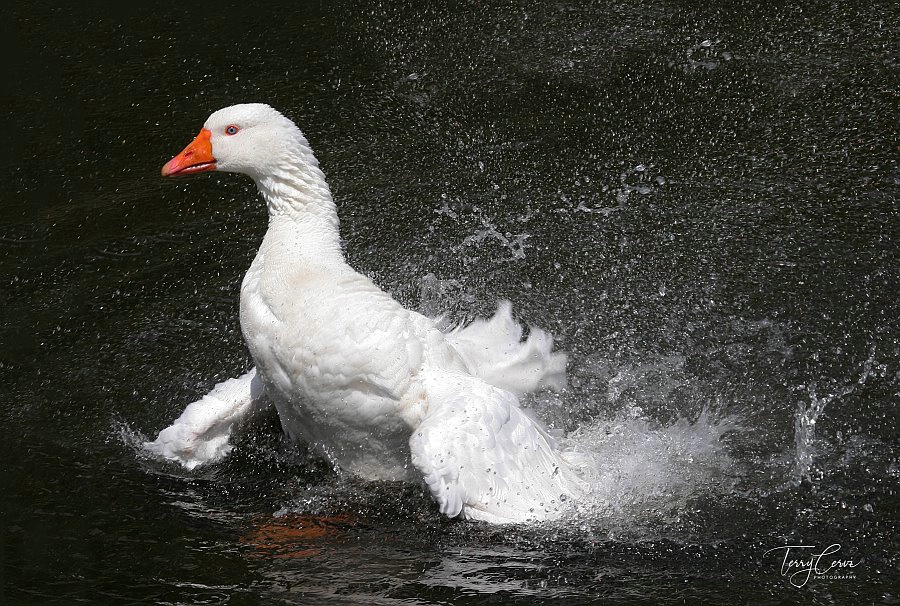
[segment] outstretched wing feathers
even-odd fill
[[[412,462],[424,475],[426,483],[443,513],[451,517],[458,515],[497,523],[533,521],[557,517],[563,509],[562,502],[584,491],[583,484],[558,454],[552,439],[538,423],[519,409],[516,397],[509,392],[493,387],[474,377],[448,371],[426,370],[422,372],[429,404],[425,417],[410,439]]]

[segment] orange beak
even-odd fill
[[[216,161],[212,153],[211,138],[211,132],[204,128],[192,142],[181,152],[163,166],[161,172],[162,176],[178,176],[216,170]]]

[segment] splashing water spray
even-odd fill
[[[815,430],[817,421],[827,407],[832,401],[841,399],[855,392],[857,388],[863,386],[871,375],[876,374],[875,366],[875,346],[871,345],[869,355],[864,363],[861,375],[855,382],[845,385],[837,391],[823,397],[818,397],[816,383],[812,382],[808,387],[810,399],[808,407],[804,401],[798,402],[798,409],[795,418],[795,437],[796,451],[795,464],[791,483],[795,486],[799,485],[805,480],[812,481],[820,477],[821,473],[815,478],[811,477],[813,459],[815,455]]]

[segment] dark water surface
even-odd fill
[[[900,395],[898,311],[900,11],[895,3],[696,3],[639,1],[627,3],[475,3],[424,8],[417,3],[295,3],[238,11],[212,5],[108,11],[23,5],[4,19],[6,128],[0,221],[2,553],[2,598],[9,604],[426,604],[728,603],[895,604],[899,602],[897,405]],[[238,287],[266,228],[265,210],[247,179],[225,174],[172,183],[159,178],[159,166],[185,145],[215,108],[246,101],[267,101],[299,122],[317,153],[337,199],[348,257],[408,306],[461,319],[491,312],[498,297],[511,299],[521,320],[549,328],[570,355],[570,387],[560,396],[539,396],[529,402],[547,421],[603,455],[597,498],[564,523],[529,530],[444,520],[421,487],[354,482],[282,439],[274,417],[259,418],[243,431],[229,460],[191,473],[145,456],[135,445],[165,426],[212,385],[250,368],[237,320]],[[810,545],[806,557],[835,543],[852,565],[837,579],[816,575],[797,588],[780,571],[782,545]]]

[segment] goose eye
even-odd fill
[[[230,125],[225,128],[225,133],[228,135],[235,135],[239,130],[240,129],[236,126],[234,125]]]

